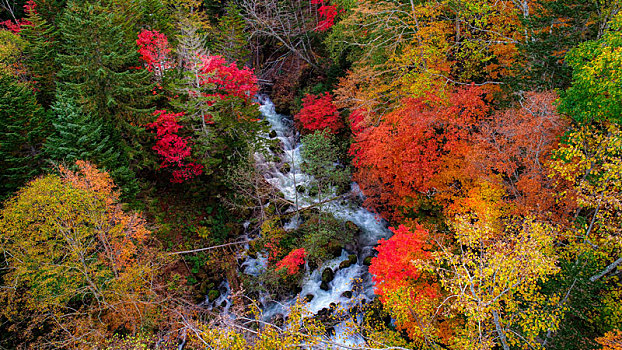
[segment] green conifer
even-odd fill
[[[41,173],[42,165],[42,144],[49,130],[43,108],[37,103],[31,86],[16,82],[14,78],[7,75],[0,74],[0,200],[5,198],[32,178]]]
[[[136,131],[134,126],[146,123],[150,111],[148,107],[153,86],[150,82],[150,73],[141,67],[135,41],[137,33],[131,24],[116,12],[115,4],[102,1],[81,1],[75,0],[69,2],[61,19],[60,27],[61,37],[61,52],[57,58],[61,68],[58,73],[59,89],[67,93],[85,112],[101,118],[119,128],[125,133],[124,137],[130,139]]]
[[[45,151],[51,160],[68,164],[74,164],[76,160],[87,160],[107,170],[116,182],[122,188],[124,193],[131,195],[135,193],[137,186],[133,172],[129,169],[126,154],[123,148],[123,144],[119,139],[119,135],[100,118],[83,112],[73,99],[61,93],[52,107],[54,132],[45,142]]]

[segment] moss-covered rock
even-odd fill
[[[334,278],[334,271],[330,268],[325,268],[322,273],[322,282],[327,284],[331,282]]]
[[[219,291],[215,289],[210,289],[207,295],[209,301],[212,302],[217,299],[220,295],[220,293]]]

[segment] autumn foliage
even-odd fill
[[[166,69],[170,68],[171,64],[168,56],[171,50],[169,46],[167,37],[163,34],[157,31],[152,31],[144,30],[139,33],[137,41],[136,42],[139,48],[138,52],[141,56],[141,58],[145,63],[147,70],[161,72]]]
[[[184,112],[176,113],[169,113],[164,110],[158,110],[153,113],[159,117],[156,121],[147,125],[150,128],[155,129],[157,140],[153,148],[163,159],[160,165],[161,169],[171,167],[173,176],[171,182],[176,183],[180,183],[195,177],[202,173],[202,165],[196,163],[190,160],[191,154],[191,148],[189,145],[189,137],[182,137],[178,135],[178,131],[183,127],[178,123],[178,118],[183,116]]]
[[[3,209],[0,216],[0,241],[4,253],[11,257],[5,260],[11,271],[2,278],[14,287],[0,290],[0,299],[6,307],[2,310],[3,316],[26,327],[19,330],[18,337],[33,344],[56,341],[70,348],[78,348],[106,339],[108,330],[123,327],[132,333],[138,330],[146,314],[153,310],[154,287],[152,279],[159,259],[146,244],[150,232],[140,214],[124,212],[119,201],[119,194],[109,175],[87,162],[77,161],[77,172],[61,167],[61,176],[50,175],[35,180],[22,189]],[[46,333],[37,332],[38,327],[46,327]],[[63,319],[62,324],[55,320]]]
[[[320,19],[316,28],[316,31],[320,32],[324,32],[330,29],[334,25],[335,19],[338,13],[337,5],[333,4],[329,5],[327,0],[311,0],[311,4],[320,5],[317,10],[320,17]]]
[[[355,141],[352,145],[350,151],[354,158],[353,162],[358,170],[354,177],[367,197],[367,203],[387,217],[400,217],[400,209],[410,206],[419,196],[436,191],[448,191],[445,186],[462,175],[455,169],[470,151],[469,146],[472,142],[474,127],[487,115],[488,107],[482,98],[483,91],[475,86],[456,90],[445,100],[431,94],[427,99],[409,99],[404,101],[401,106],[381,119],[379,125],[363,129],[355,135]]]
[[[373,276],[373,280],[375,284],[374,290],[384,304],[390,309],[397,320],[397,325],[401,328],[407,330],[411,336],[417,337],[422,336],[420,326],[416,324],[421,321],[418,317],[430,319],[431,309],[435,304],[440,295],[440,288],[426,271],[422,270],[420,261],[428,261],[432,259],[432,255],[426,242],[429,236],[429,232],[418,225],[413,231],[401,224],[397,229],[389,228],[395,234],[387,240],[381,240],[377,249],[378,255],[372,259],[369,271]]]
[[[287,269],[287,274],[293,275],[299,272],[301,265],[304,265],[304,260],[306,256],[305,248],[300,248],[292,251],[284,258],[279,262],[277,264],[276,269],[280,270],[284,268]]]
[[[252,69],[246,67],[239,69],[235,63],[231,63],[227,64],[226,60],[220,56],[200,56],[200,85],[207,87],[212,87],[215,91],[211,93],[203,94],[207,97],[216,97],[222,100],[232,97],[238,97],[248,101],[255,96],[258,91],[257,78]]]
[[[333,133],[338,132],[343,126],[337,107],[332,103],[332,95],[327,92],[319,95],[308,94],[302,99],[303,106],[299,113],[295,115],[295,119],[302,124],[302,127],[309,132],[328,129]]]

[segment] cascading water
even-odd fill
[[[358,238],[358,257],[357,262],[345,268],[338,269],[341,262],[348,259],[348,253],[344,250],[340,257],[326,262],[321,266],[305,276],[300,297],[313,296],[306,306],[310,312],[317,313],[333,304],[348,307],[353,303],[373,298],[373,284],[364,262],[364,258],[373,254],[373,248],[380,239],[390,237],[391,233],[382,219],[350,200],[342,199],[323,204],[321,209],[344,221],[351,221],[359,227],[361,232]],[[280,157],[280,162],[265,159],[262,155],[258,154],[256,160],[267,181],[284,194],[285,199],[297,203],[300,208],[318,203],[321,199],[296,191],[302,185],[308,189],[313,180],[311,176],[302,172],[300,166],[303,161],[300,150],[304,146],[297,142],[298,136],[291,119],[276,113],[273,103],[266,97],[260,97],[260,111],[283,146],[283,153]],[[279,302],[267,302],[265,296],[261,296],[264,309],[264,318],[269,319],[274,315],[287,313],[287,308],[295,303],[296,298]],[[260,254],[256,259],[249,258],[242,265],[244,273],[256,276],[266,267],[267,259]],[[337,324],[335,328],[334,339],[341,343],[352,345],[360,344],[362,340],[355,337],[344,337],[344,324]],[[321,271],[328,267],[336,271],[334,278],[328,285],[328,291],[320,288],[322,282]],[[299,223],[299,219],[295,217],[286,224],[284,229],[295,229]],[[357,185],[352,184],[352,195],[362,196]],[[352,298],[346,292],[360,291],[359,298]],[[288,167],[279,167],[279,163],[287,163]]]

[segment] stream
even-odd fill
[[[387,223],[377,215],[361,207],[362,195],[357,185],[352,183],[350,197],[359,200],[340,199],[323,204],[320,209],[330,213],[339,220],[352,222],[361,229],[356,250],[349,252],[344,249],[339,257],[328,261],[311,272],[306,272],[302,282],[302,291],[295,297],[287,300],[273,301],[266,295],[260,295],[264,320],[270,320],[279,315],[285,316],[298,297],[312,298],[306,305],[307,309],[315,314],[322,313],[337,305],[347,309],[358,303],[370,302],[374,297],[372,280],[367,267],[363,263],[365,258],[374,255],[374,247],[381,238],[389,238],[392,234],[387,228]],[[260,112],[269,123],[272,131],[281,142],[283,153],[278,155],[272,154],[267,158],[257,153],[256,160],[259,168],[268,182],[282,193],[285,199],[297,203],[300,208],[318,203],[320,199],[302,192],[297,192],[297,188],[310,188],[313,181],[311,176],[301,171],[300,166],[303,162],[301,151],[303,145],[298,142],[299,137],[291,117],[276,114],[274,105],[267,96],[259,96]],[[356,336],[345,335],[344,322],[334,326],[334,332],[331,338],[334,342],[348,346],[364,345],[364,341]],[[267,265],[267,258],[260,254],[255,258],[246,258],[241,267],[243,273],[258,276]],[[322,271],[329,266],[335,272],[334,278],[328,285],[328,290],[321,289]],[[357,254],[357,262],[348,267],[339,269],[340,263],[348,259],[349,254]],[[225,293],[216,302],[228,306],[228,284],[223,284],[220,289]],[[283,227],[287,230],[296,229],[300,223],[297,215]],[[325,193],[322,199],[334,197],[334,193]],[[278,162],[272,161],[276,158],[281,160]],[[350,298],[347,292],[353,293]]]

